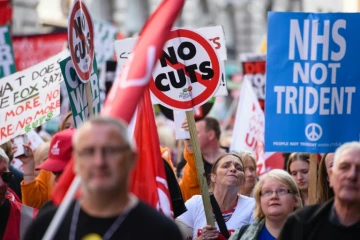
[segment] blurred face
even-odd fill
[[[239,189],[241,185],[244,181],[244,176],[243,167],[241,161],[237,157],[229,155],[228,155],[224,157],[218,162],[215,174],[211,174],[211,179],[215,186],[216,187],[233,187]]]
[[[127,189],[127,183],[128,175],[136,160],[136,155],[130,148],[126,142],[124,141],[120,132],[115,126],[102,124],[91,124],[80,130],[77,141],[74,146],[75,156],[75,170],[80,176],[85,191],[98,193],[105,192],[115,192],[121,190]]]
[[[305,162],[307,161],[299,160],[294,160],[290,166],[290,172],[292,176],[296,182],[298,186],[298,188],[302,191],[307,191],[309,183],[309,163]]]
[[[327,175],[330,176],[330,170],[333,166],[334,158],[334,153],[330,153],[326,155],[325,160],[325,164],[327,172]]]
[[[0,204],[2,204],[5,199],[5,196],[8,188],[8,184],[6,184],[3,180],[1,176],[0,178]],[[0,173],[7,172],[8,170],[7,166],[5,161],[1,160],[0,161]]]
[[[261,194],[260,199],[261,208],[266,218],[272,217],[283,218],[285,219],[298,205],[297,201],[293,193],[288,193],[288,187],[280,181],[276,179],[269,178],[265,180],[261,190]]]
[[[64,131],[65,129],[74,128],[74,126],[73,117],[71,116],[69,117],[68,117],[66,121],[64,127]]]
[[[245,181],[245,186],[248,188],[252,188],[255,186],[256,182],[257,175],[256,171],[256,167],[251,159],[248,158],[250,157],[247,157],[244,162],[245,176],[246,180]]]
[[[199,145],[200,149],[205,149],[209,141],[209,131],[207,131],[206,126],[206,122],[202,120],[203,121],[200,121],[196,122],[197,136],[198,134]]]
[[[330,185],[333,189],[335,194],[335,198],[340,200],[341,202],[350,203],[354,203],[359,205],[360,201],[360,150],[348,149],[343,152],[340,156],[339,159],[330,171]]]

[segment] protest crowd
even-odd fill
[[[224,30],[220,25],[195,29],[172,29],[185,0],[163,0],[136,37],[127,39],[118,38],[116,27],[95,21],[82,0],[75,0],[70,10],[68,27],[61,49],[29,67],[16,71],[14,66],[6,68],[7,57],[0,57],[0,183],[0,240],[66,239],[93,240],[111,239],[232,240],[360,239],[360,137],[359,84],[360,70],[352,56],[360,53],[356,43],[360,35],[348,32],[357,28],[360,14],[333,14],[269,12],[266,52],[240,56],[243,69],[241,84],[234,90],[222,83],[227,76],[225,72],[226,51]],[[0,15],[0,55],[9,48],[16,53],[16,42],[11,43],[10,25]],[[218,98],[229,95],[232,90],[240,95],[233,98],[225,120],[211,111]],[[99,29],[107,29],[110,40],[101,44],[111,45],[105,54],[105,47],[97,47]],[[262,95],[254,82],[255,77],[267,75]],[[354,70],[350,75],[347,65]]]

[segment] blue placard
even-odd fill
[[[360,13],[300,13],[270,12],[268,16],[268,36],[267,65],[265,123],[265,150],[281,152],[304,152],[319,153],[332,152],[344,142],[353,141],[359,141],[360,135],[360,32]]]

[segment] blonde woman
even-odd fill
[[[258,177],[257,173],[256,160],[253,154],[249,152],[244,151],[240,153],[240,157],[243,159],[244,165],[245,179],[245,183],[241,188],[239,193],[246,196],[251,197],[253,197],[253,192],[255,185],[257,182]]]
[[[300,192],[295,181],[286,171],[278,169],[274,169],[263,175],[255,186],[254,195],[256,202],[254,213],[255,220],[252,224],[244,226],[238,230],[231,236],[230,240],[272,240],[277,239],[288,215],[297,209],[302,208],[302,204]]]

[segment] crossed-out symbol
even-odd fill
[[[308,140],[312,141],[316,141],[320,139],[322,135],[322,129],[320,125],[315,123],[311,123],[307,125],[305,129],[305,134]]]

